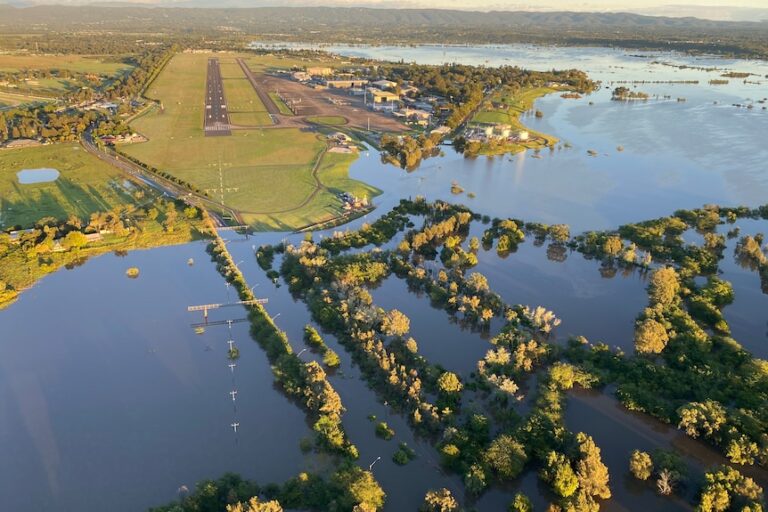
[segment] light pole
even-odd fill
[[[379,455],[369,466],[369,472],[372,472],[372,469],[375,464],[382,458]]]

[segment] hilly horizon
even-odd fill
[[[761,21],[768,20],[768,7],[713,5],[669,4],[650,7],[627,6],[615,7],[600,7],[589,4],[583,4],[565,9],[541,4],[516,3],[512,4],[502,1],[493,1],[478,5],[471,5],[462,0],[444,0],[439,7],[433,7],[428,0],[377,0],[373,2],[369,0],[287,0],[279,3],[274,0],[225,0],[213,3],[209,0],[24,0],[0,0],[0,5],[8,5],[20,8],[47,6],[132,7],[163,8],[187,8],[220,9],[235,8],[242,9],[272,7],[305,8],[364,8],[388,10],[455,10],[469,12],[516,12],[547,13],[558,12],[596,14],[621,14],[626,13],[654,17],[691,18],[715,21]]]

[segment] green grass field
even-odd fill
[[[23,69],[65,69],[75,72],[114,75],[133,68],[128,64],[118,62],[111,57],[103,56],[77,55],[22,55],[0,54],[0,71],[17,71]]]
[[[343,117],[339,116],[311,116],[306,118],[307,121],[311,123],[328,126],[339,126],[347,124],[347,120]]]
[[[3,104],[9,107],[32,103],[46,103],[54,100],[53,99],[39,97],[32,95],[11,93],[3,91],[0,91],[0,104]]]
[[[162,100],[164,109],[145,114],[130,125],[149,138],[148,142],[125,147],[121,149],[134,157],[196,185],[218,201],[221,197],[219,175],[220,168],[225,189],[223,202],[243,213],[244,218],[256,228],[264,230],[290,230],[327,217],[330,204],[340,205],[330,192],[326,195],[313,178],[313,169],[327,146],[320,135],[296,128],[276,128],[233,131],[231,136],[205,137],[203,131],[203,102],[208,54],[177,54],[147,92],[148,96]],[[236,54],[217,53],[225,77],[224,85],[230,112],[235,112],[234,104],[242,105],[253,92],[239,89],[239,79],[233,79]],[[331,155],[325,155],[318,169],[318,175],[335,176],[321,170]],[[353,158],[347,157],[343,173]],[[251,86],[243,77],[241,84]],[[243,75],[238,65],[236,71]]]
[[[276,55],[261,55],[247,54],[242,56],[251,70],[256,73],[268,72],[278,70],[287,70],[293,68],[318,67],[337,67],[342,66],[342,59],[326,58],[328,59],[314,59],[275,54]]]
[[[294,114],[277,93],[273,92],[268,92],[269,96],[277,107],[281,114],[288,116],[293,116]]]
[[[134,185],[126,185],[124,177],[118,170],[87,153],[78,144],[69,143],[18,149],[0,150],[0,230],[15,226],[30,227],[41,218],[49,216],[65,220],[71,213],[85,219],[95,212],[108,210],[117,205],[136,202],[131,192],[139,189]],[[58,169],[61,174],[55,182],[22,185],[18,181],[16,172],[24,169],[47,168]]]
[[[222,58],[220,65],[231,124],[250,126],[260,126],[273,124],[266,108],[239,66],[233,59]]]

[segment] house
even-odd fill
[[[529,140],[530,136],[529,132],[525,130],[521,130],[516,133],[512,134],[511,139],[518,141],[525,141]]]
[[[305,72],[309,75],[314,76],[329,76],[333,75],[333,69],[329,67],[307,67]]]
[[[416,121],[428,121],[431,117],[431,113],[423,110],[408,108],[402,111],[406,118]]]
[[[433,129],[430,133],[430,135],[434,135],[436,134],[441,136],[442,137],[447,135],[450,134],[451,130],[448,126],[443,125]]]
[[[85,236],[87,243],[92,243],[97,242],[102,240],[102,237],[101,233],[86,233]]]
[[[381,90],[377,89],[368,89],[368,99],[374,104],[390,103],[399,101],[399,97],[396,93]]]
[[[382,90],[389,90],[394,89],[397,85],[397,83],[389,80],[378,80],[370,83],[375,88]]]
[[[485,135],[487,139],[506,139],[510,137],[511,133],[511,126],[507,124],[489,124],[485,125],[482,125],[481,128]]]
[[[27,229],[25,230],[21,230],[13,231],[9,232],[9,238],[11,242],[15,243],[19,243],[21,236],[25,234],[33,233],[36,230],[32,229]]]
[[[364,86],[368,84],[368,80],[364,79],[348,78],[334,78],[325,80],[324,84],[330,88],[346,89],[359,88]]]
[[[329,136],[329,139],[335,140],[339,142],[349,142],[353,139],[350,136],[342,132],[335,132],[335,133]]]
[[[291,76],[293,80],[300,82],[306,82],[310,80],[311,80],[311,76],[308,72],[299,71],[292,73],[292,75]]]

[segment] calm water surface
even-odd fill
[[[50,182],[54,181],[59,178],[60,173],[58,170],[51,168],[41,168],[37,169],[24,169],[16,173],[19,184],[32,184]]]

